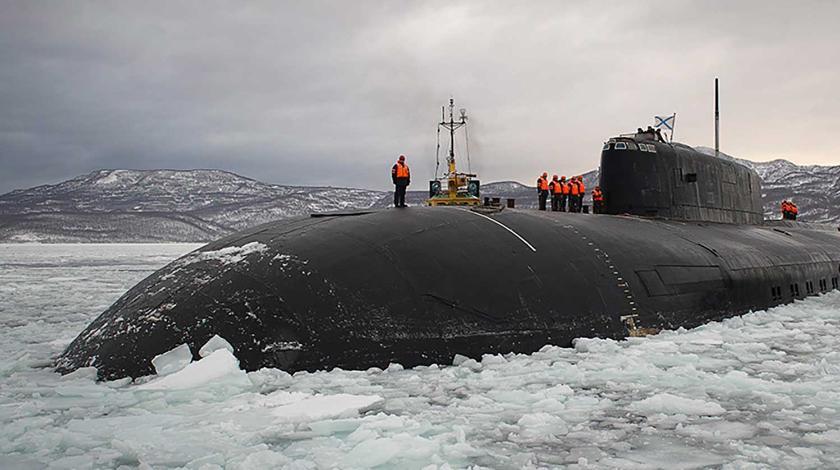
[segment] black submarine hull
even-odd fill
[[[130,290],[77,337],[57,361],[57,369],[63,373],[84,366],[97,366],[101,379],[152,374],[151,358],[186,342],[194,353],[216,333],[232,343],[243,368],[277,367],[286,371],[382,367],[394,362],[407,366],[451,362],[456,354],[479,358],[483,354],[535,351],[547,344],[569,346],[576,337],[622,338],[633,334],[685,327],[761,309],[837,288],[840,271],[840,233],[835,229],[788,222],[747,225],[656,219],[635,216],[570,214],[508,209],[495,213],[481,213],[461,208],[409,208],[292,219],[271,223],[216,241],[166,266]]]

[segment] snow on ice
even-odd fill
[[[96,383],[94,368],[84,368],[62,377],[51,370],[51,361],[95,317],[128,288],[160,266],[193,249],[195,245],[0,245],[0,468],[290,468],[635,468],[838,468],[840,456],[840,291],[696,328],[623,341],[579,339],[573,348],[546,347],[530,355],[507,354],[475,358],[457,357],[452,364],[405,369],[398,364],[362,371],[338,370],[290,374],[272,368],[247,373],[239,369],[233,346],[217,336],[201,348],[197,361],[188,350],[157,357],[156,376]]]

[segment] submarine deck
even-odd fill
[[[742,225],[509,209],[484,215],[465,208],[442,207],[365,211],[355,214],[329,214],[276,221],[218,240],[160,270],[133,288],[89,326],[71,345],[59,361],[60,371],[93,364],[103,377],[150,374],[150,359],[186,341],[194,351],[215,333],[235,346],[243,367],[250,370],[268,366],[293,371],[338,367],[357,369],[397,362],[406,366],[449,362],[455,354],[477,357],[485,353],[532,352],[547,344],[569,346],[575,337],[624,337],[635,333],[696,326],[709,321],[761,309],[837,288],[840,265],[840,233],[788,224]],[[237,263],[222,263],[211,254],[239,248]]]

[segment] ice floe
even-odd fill
[[[222,338],[213,338],[188,361],[183,351],[156,365],[161,375],[96,383],[96,369],[83,368],[62,377],[49,368],[54,357],[96,316],[138,280],[196,246],[178,245],[0,246],[0,368],[0,468],[288,468],[494,468],[839,468],[840,458],[840,292],[832,292],[789,305],[705,325],[692,330],[665,331],[656,336],[623,341],[580,339],[572,349],[547,346],[532,354],[487,355],[481,358],[457,357],[452,363],[406,369],[398,364],[362,371],[337,370],[290,374],[271,368],[247,373],[239,369],[234,348]]]

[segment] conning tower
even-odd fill
[[[661,142],[654,133],[644,131],[611,138],[603,145],[601,157],[600,185],[605,197],[604,214],[628,214],[681,220],[744,224],[761,224],[763,220],[760,178],[754,171],[736,162],[704,154],[684,144]]]

